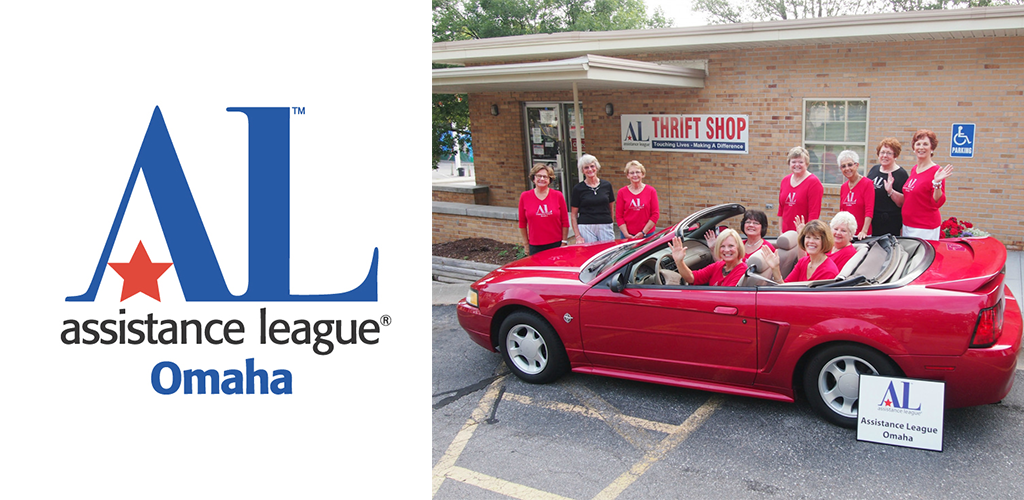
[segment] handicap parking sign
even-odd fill
[[[950,150],[950,157],[973,158],[974,154],[975,128],[975,124],[971,123],[952,123]]]

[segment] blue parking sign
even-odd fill
[[[975,124],[971,123],[954,123],[952,126],[950,148],[950,157],[969,158],[973,158],[974,154],[975,128]]]

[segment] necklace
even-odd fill
[[[590,185],[588,182],[584,181],[585,184],[593,193],[596,196],[600,187],[600,181],[598,181],[598,183],[596,187]]]

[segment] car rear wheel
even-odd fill
[[[891,359],[876,351],[861,345],[851,344],[844,344],[829,347],[815,355],[808,364],[804,376],[804,391],[816,413],[834,424],[849,428],[856,427],[859,404],[858,397],[860,375],[901,376],[901,370]]]
[[[502,355],[508,367],[518,378],[531,383],[547,383],[555,380],[564,374],[569,368],[568,359],[563,344],[551,326],[544,320],[532,312],[520,311],[508,316],[501,325],[499,339]]]

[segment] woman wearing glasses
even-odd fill
[[[767,232],[768,221],[765,213],[758,210],[747,210],[744,214],[742,221],[742,230],[747,239],[744,243],[744,261],[763,246],[767,247],[771,251],[775,251],[775,248],[768,242],[763,239]]]
[[[519,204],[519,226],[525,248],[529,248],[529,254],[533,255],[545,250],[559,247],[566,242],[569,223],[564,197],[559,191],[548,188],[555,171],[545,163],[537,163],[531,170],[531,178],[536,188],[521,193]]]
[[[901,143],[895,138],[887,137],[880,142],[875,150],[880,163],[871,167],[866,177],[873,184],[875,200],[874,211],[870,234],[877,235],[889,234],[895,236],[900,236],[903,223],[902,219],[903,187],[909,177],[907,171],[895,162],[901,152]]]
[[[615,240],[613,217],[615,197],[611,183],[605,180],[601,180],[597,175],[601,167],[596,157],[586,153],[578,161],[578,165],[582,170],[585,178],[573,188],[570,199],[571,211],[570,220],[577,244]]]
[[[659,217],[659,209],[657,193],[653,187],[644,183],[646,169],[639,161],[633,160],[626,164],[624,171],[630,183],[619,190],[616,202],[616,218],[622,237],[627,239],[638,238],[644,238],[654,231]]]
[[[839,210],[847,212],[854,216],[856,223],[855,228],[860,228],[860,232],[854,237],[861,240],[871,234],[871,227],[875,206],[875,193],[871,182],[859,174],[859,156],[854,151],[844,150],[838,156],[837,161],[841,171],[846,180],[841,187],[840,206]]]
[[[823,192],[823,186],[819,178],[807,170],[810,165],[809,154],[806,149],[798,146],[791,149],[786,157],[792,174],[785,176],[780,185],[778,214],[780,218],[780,234],[790,230],[796,230],[796,217],[802,217],[805,221],[817,219],[820,215]]]
[[[912,138],[912,146],[918,162],[910,171],[907,182],[903,187],[904,202],[902,206],[902,214],[903,222],[902,235],[937,241],[941,237],[941,215],[939,210],[946,201],[946,179],[952,175],[954,167],[948,164],[942,168],[932,160],[938,142],[935,132],[925,129],[919,129]]]

